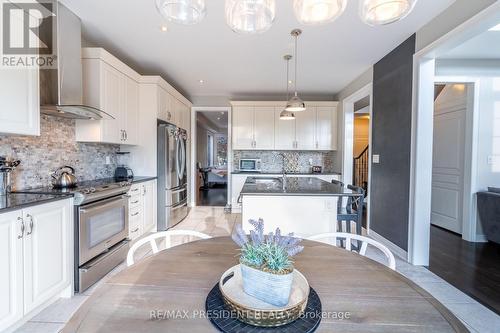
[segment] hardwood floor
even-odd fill
[[[208,189],[199,189],[200,193],[199,197],[200,199],[199,206],[217,206],[224,207],[227,203],[227,185],[214,185]]]
[[[500,245],[493,243],[472,243],[462,240],[460,236],[448,231],[432,225],[431,230],[430,264],[428,269],[471,297],[472,297],[498,314],[500,314]]]

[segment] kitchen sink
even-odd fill
[[[256,184],[267,184],[280,183],[282,182],[281,178],[271,177],[267,178],[254,178],[254,181],[252,181]]]

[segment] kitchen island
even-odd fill
[[[297,236],[306,237],[317,234],[337,231],[337,202],[341,196],[357,195],[350,190],[335,184],[313,177],[284,177],[275,177],[263,178],[247,177],[241,193],[243,227],[246,232],[250,231],[252,227],[247,220],[263,218],[265,222],[265,233],[273,231],[278,227],[285,233],[294,232]]]

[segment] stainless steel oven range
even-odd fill
[[[113,179],[103,179],[94,181],[80,182],[76,188],[68,189],[37,189],[25,191],[31,193],[65,193],[70,192],[74,195],[75,209],[75,225],[74,229],[75,237],[75,265],[74,269],[75,277],[75,292],[81,293],[98,281],[114,268],[125,260],[129,249],[128,233],[129,229],[129,221],[128,192],[131,186],[131,182],[117,182]]]

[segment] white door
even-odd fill
[[[156,214],[156,181],[151,181],[143,183],[143,205],[144,231],[156,230],[155,225],[156,227],[156,222],[155,218]]]
[[[23,251],[22,247],[23,241],[21,229],[22,219],[22,211],[13,212],[0,214],[0,315],[0,330],[2,332],[22,318],[23,314]]]
[[[431,223],[459,234],[462,234],[463,216],[464,182],[464,155],[465,133],[465,123],[467,108],[467,85],[451,85],[446,86],[435,102],[434,123],[433,156],[432,200]]]
[[[317,119],[316,126],[316,148],[319,150],[332,150],[333,136],[334,134],[333,129],[333,125],[334,107],[316,107],[316,115]]]
[[[232,118],[233,122],[233,149],[237,150],[246,149],[253,149],[254,145],[254,107],[233,107],[233,114]]]
[[[112,67],[102,62],[103,78],[103,88],[102,93],[104,111],[114,117],[116,119],[108,119],[102,120],[103,124],[103,142],[114,143],[122,143],[123,118],[121,113],[124,111],[121,108],[123,95],[124,83],[124,78],[122,74]]]
[[[125,117],[126,125],[124,129],[125,130],[124,143],[133,145],[138,143],[138,134],[139,112],[139,84],[134,80],[126,76],[125,102],[126,100],[125,111],[126,115]]]
[[[254,110],[254,148],[263,150],[274,149],[274,123],[275,119],[274,112],[274,107],[255,107]]]
[[[279,116],[283,108],[275,108],[275,149],[280,150],[290,150],[294,149],[295,145],[295,126],[296,120],[281,120]]]
[[[295,112],[296,120],[296,144],[295,148],[301,150],[312,150],[316,149],[316,113],[314,108],[309,108],[305,111],[301,112]]]
[[[24,311],[27,313],[41,305],[69,285],[72,270],[71,261],[74,251],[70,243],[72,221],[71,214],[71,206],[64,200],[34,207],[23,210],[23,217],[26,227],[24,242]]]
[[[28,135],[40,135],[40,113],[39,90],[38,69],[0,69],[0,133]]]

